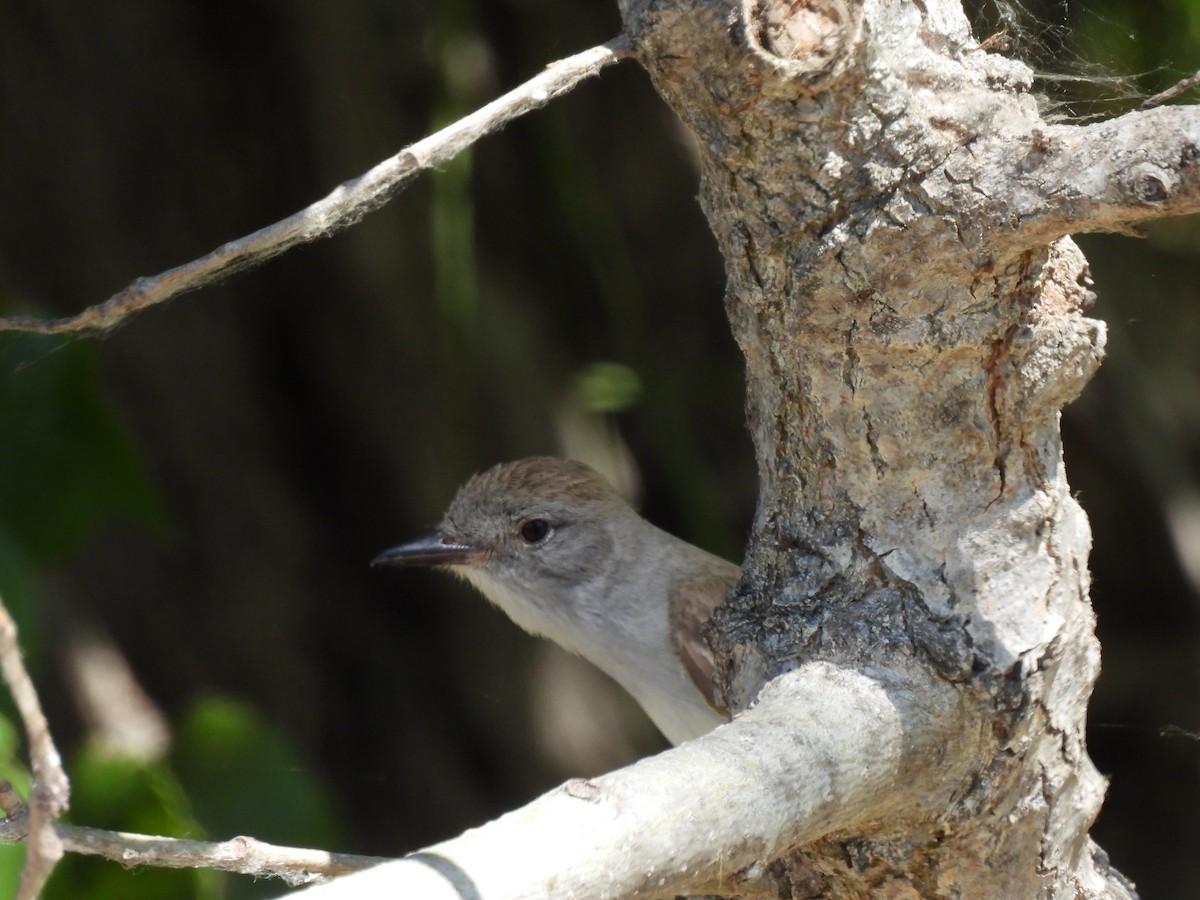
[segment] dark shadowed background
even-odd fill
[[[580,663],[524,635],[466,588],[439,574],[369,570],[374,554],[433,525],[462,479],[493,462],[541,452],[580,455],[628,486],[652,521],[736,560],[755,502],[755,466],[742,415],[741,360],[723,319],[721,261],[698,208],[690,144],[635,64],[621,64],[413,187],[351,230],[138,317],[100,341],[0,335],[0,587],[22,626],[28,656],[75,784],[73,816],[79,823],[217,839],[245,832],[270,841],[395,856],[516,806],[567,777],[598,772],[663,746],[630,702]],[[0,312],[63,316],[290,213],[560,57],[608,39],[620,29],[615,4],[509,0],[174,3],[145,0],[115,4],[0,4]],[[1090,749],[1113,785],[1094,836],[1149,898],[1200,896],[1200,720],[1197,635],[1200,565],[1200,228],[1195,219],[1153,227],[1149,239],[1083,238],[1110,336],[1109,362],[1064,419],[1069,477],[1094,522],[1093,592],[1105,664],[1092,706]],[[1084,12],[1057,4],[1011,20],[1008,6],[979,10],[979,30],[1043,66],[1087,76],[1089,84],[1045,83],[1048,110],[1058,117],[1115,114],[1200,66],[1200,3],[1111,1]],[[69,860],[54,878],[51,897],[248,896],[278,893],[280,886],[196,873],[129,873],[112,864]],[[1,726],[0,773],[21,781],[13,728]],[[15,876],[19,851],[0,847],[0,896]],[[1108,74],[1144,74],[1114,86]]]

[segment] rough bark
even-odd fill
[[[787,897],[1129,897],[1134,891],[1087,835],[1106,786],[1086,755],[1083,720],[1100,661],[1088,596],[1089,528],[1065,478],[1057,420],[1101,362],[1106,330],[1084,315],[1092,302],[1085,259],[1066,233],[1075,230],[1126,230],[1137,219],[1200,210],[1200,119],[1194,109],[1158,110],[1087,127],[1046,124],[1039,115],[1026,66],[980,49],[957,2],[626,2],[622,6],[633,52],[698,141],[702,173],[700,199],[727,262],[727,313],[747,363],[747,414],[759,461],[761,496],[741,584],[711,626],[730,708],[751,711],[708,737],[589,784],[586,813],[555,795],[390,869],[410,888],[431,878],[455,896],[657,896],[689,891]]]
[[[894,671],[918,664],[932,680],[953,685],[987,723],[987,742],[951,804],[915,829],[882,819],[856,833],[830,836],[788,856],[788,867],[812,894],[848,898],[882,890],[925,896],[1125,896],[1130,889],[1086,836],[1105,789],[1083,746],[1086,703],[1100,663],[1088,596],[1086,516],[1068,493],[1059,439],[1058,411],[1077,395],[1102,359],[1104,326],[1083,316],[1091,302],[1085,261],[1066,231],[1121,228],[1149,214],[1196,209],[1198,131],[1194,111],[1164,110],[1086,128],[1042,123],[1025,66],[980,50],[957,3],[818,3],[626,3],[627,25],[656,86],[697,137],[701,150],[701,201],[727,261],[727,313],[747,361],[747,409],[759,460],[760,500],[743,582],[713,630],[735,709],[749,704],[765,679],[799,661],[827,660],[863,671]]]

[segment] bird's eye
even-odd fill
[[[520,527],[520,535],[525,542],[531,544],[536,544],[542,542],[549,534],[551,530],[551,526],[547,520],[540,518],[533,518],[523,523]]]

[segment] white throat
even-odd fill
[[[708,732],[726,719],[710,707],[686,671],[672,643],[665,600],[667,587],[655,585],[644,595],[611,605],[609,613],[551,602],[513,588],[480,569],[466,566],[454,569],[528,633],[547,638],[598,667],[617,682],[635,698],[670,742],[676,744]],[[660,594],[665,598],[663,604],[646,604],[642,597]],[[622,611],[619,620],[611,616],[612,608]]]

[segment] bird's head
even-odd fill
[[[498,465],[474,476],[458,491],[436,532],[384,552],[372,564],[449,568],[476,584],[492,599],[506,606],[488,587],[489,583],[505,590],[547,598],[571,596],[611,565],[618,528],[636,528],[639,516],[605,479],[590,467],[577,461],[546,457],[535,457]]]

